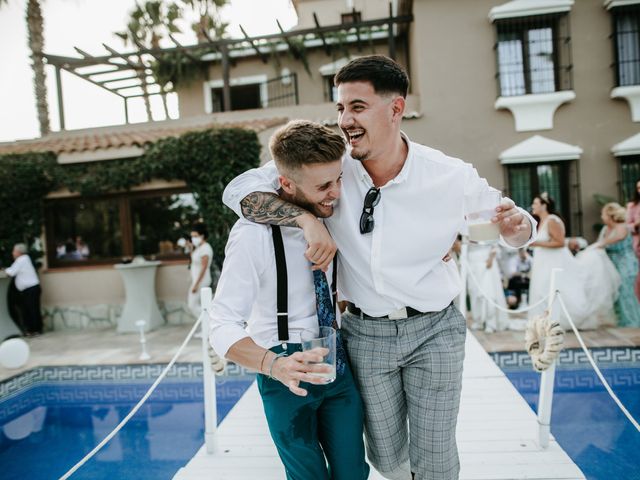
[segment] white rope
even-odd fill
[[[164,378],[186,346],[191,339],[201,322],[201,318],[198,318],[191,330],[178,350],[167,366],[139,402],[119,424],[115,428],[110,434],[106,437],[90,452],[58,480],[66,480],[90,459],[107,443],[113,438],[139,409],[142,405],[149,397]]]
[[[638,431],[640,432],[640,426],[636,420],[631,415],[613,391],[595,363],[570,315],[565,305],[560,292],[557,292],[557,298],[563,311],[571,326],[577,338],[591,365],[595,370],[597,375],[607,391],[625,415]]]
[[[549,294],[535,303],[526,307],[518,309],[511,310],[503,307],[498,304],[489,297],[482,289],[479,284],[479,282],[469,264],[466,262],[467,271],[470,275],[472,280],[477,288],[480,294],[492,305],[499,310],[505,313],[512,314],[524,313],[534,309],[548,300]]]

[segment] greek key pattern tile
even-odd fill
[[[591,370],[573,370],[569,371],[565,371],[555,377],[555,382],[554,391],[575,393],[580,392],[600,392],[604,395],[607,395],[604,387]],[[625,389],[634,388],[640,385],[640,369],[617,369],[603,372],[605,378],[614,391],[624,391]],[[539,393],[540,376],[532,371],[530,375],[517,374],[509,379],[521,393]]]
[[[633,366],[640,366],[640,348],[630,347],[605,347],[589,349],[595,363],[599,366],[614,366],[618,367]],[[490,354],[495,363],[502,369],[506,371],[511,370],[519,370],[532,368],[531,357],[525,352],[519,351],[517,352],[498,352]],[[558,361],[559,368],[568,369],[580,369],[586,367],[591,368],[587,357],[582,349],[568,349],[562,351],[559,356]]]
[[[109,382],[132,383],[138,382],[147,383],[153,382],[161,373],[166,366],[165,364],[143,364],[141,365],[115,365],[39,367],[0,383],[0,400],[17,393],[24,389],[41,382],[72,382],[80,384],[84,382]],[[202,363],[176,363],[164,378],[170,381],[189,381],[202,378]],[[225,378],[232,378],[240,376],[254,375],[250,371],[238,365],[230,363],[225,370],[224,374],[216,377],[218,383],[224,383]]]
[[[151,384],[151,380],[145,383],[98,383],[39,382],[9,398],[0,401],[0,425],[38,407],[76,407],[80,408],[119,407],[128,410],[142,398]],[[163,404],[168,404],[201,402],[204,397],[203,384],[199,379],[190,379],[190,381],[170,381],[159,385],[150,398],[153,403],[152,410]],[[216,397],[218,402],[223,403],[229,402],[235,403],[255,377],[249,375],[240,377],[216,377]]]

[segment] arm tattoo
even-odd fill
[[[295,219],[308,211],[282,199],[277,194],[262,192],[253,192],[245,197],[240,204],[243,215],[246,219],[256,223],[269,224],[298,227],[298,225]]]

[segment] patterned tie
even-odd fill
[[[338,374],[342,374],[344,371],[347,357],[338,331],[334,308],[332,304],[329,286],[325,274],[320,270],[313,270],[317,312],[319,326],[333,327],[337,331],[336,344],[336,369]]]

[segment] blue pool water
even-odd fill
[[[154,381],[150,379],[145,381],[113,382],[98,381],[84,382],[52,381],[37,382],[0,401],[0,462],[3,480],[44,480],[57,479],[96,446],[129,412]],[[73,475],[73,479],[171,479],[177,470],[188,462],[204,442],[203,384],[201,379],[183,379],[164,380],[151,397],[121,431],[95,456]],[[217,407],[218,423],[223,419],[254,379],[251,374],[217,378]]]
[[[589,480],[631,480],[640,479],[640,434],[617,407],[592,369],[583,364],[568,362],[559,366],[556,372],[553,403],[551,430],[557,441],[581,469]],[[635,419],[640,421],[640,365],[636,362],[613,362],[600,365],[603,374],[616,394]],[[502,366],[505,373],[534,411],[537,411],[540,376],[529,367],[506,367]]]

